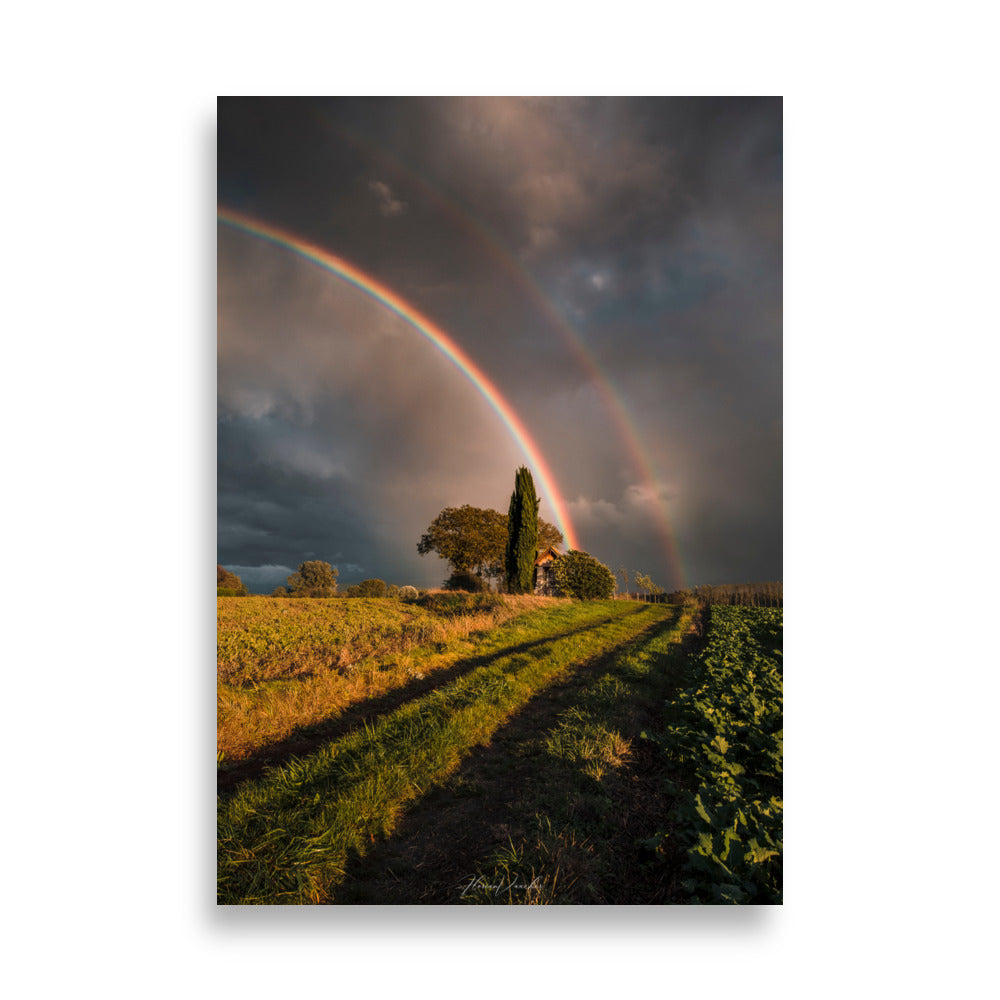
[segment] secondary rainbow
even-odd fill
[[[638,473],[640,481],[653,500],[652,512],[674,586],[686,587],[686,574],[677,542],[660,489],[658,479],[634,419],[629,415],[627,406],[578,332],[549,298],[534,278],[486,225],[410,165],[391,152],[332,122],[321,112],[317,112],[317,119],[323,127],[410,185],[414,185],[448,218],[483,249],[500,269],[507,274],[530,299],[560,337],[583,369],[599,397]]]
[[[225,224],[284,248],[325,269],[363,292],[403,318],[450,360],[474,386],[500,418],[521,450],[538,481],[541,493],[549,499],[556,525],[562,533],[568,548],[579,549],[579,543],[563,498],[556,485],[552,471],[524,424],[496,387],[464,351],[438,326],[393,291],[343,258],[336,256],[296,235],[232,210],[219,208],[217,218]]]

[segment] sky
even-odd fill
[[[449,567],[434,554],[417,554],[419,537],[443,508],[470,504],[506,512],[518,466],[530,466],[541,500],[540,515],[613,570],[645,573],[662,588],[782,579],[782,103],[780,98],[220,98],[218,105],[218,560],[257,592],[269,592],[307,559],[336,565],[342,586],[370,577],[422,587],[441,585]]]

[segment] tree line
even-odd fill
[[[321,598],[344,597],[383,597],[414,601],[421,593],[415,586],[389,584],[378,578],[368,579],[349,586],[343,590],[338,589],[338,569],[327,562],[312,560],[300,564],[296,572],[286,578],[286,585],[277,587],[272,593],[271,597],[310,597]],[[221,565],[217,567],[217,596],[250,596],[239,576],[225,569]]]
[[[702,585],[687,589],[672,592],[666,595],[665,600],[672,604],[725,605],[737,605],[757,607],[783,607],[783,585],[781,581],[773,582],[719,585]]]

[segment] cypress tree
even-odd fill
[[[508,539],[506,553],[506,572],[508,592],[514,594],[532,593],[533,589],[534,564],[537,553],[539,499],[536,495],[533,480],[529,469],[523,466],[516,472],[514,492],[511,497],[508,518]]]

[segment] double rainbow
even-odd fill
[[[496,387],[464,351],[439,327],[390,289],[349,262],[291,233],[228,209],[219,209],[217,214],[220,222],[284,248],[306,259],[347,282],[403,318],[448,358],[473,385],[500,418],[523,453],[540,487],[540,492],[549,500],[555,521],[569,548],[577,550],[580,546],[563,498],[556,485],[552,471],[523,423]]]
[[[624,401],[580,335],[545,293],[538,283],[489,228],[452,197],[442,191],[411,164],[405,163],[396,155],[334,122],[321,111],[316,111],[316,118],[320,125],[408,186],[414,186],[448,219],[491,258],[494,265],[507,274],[546,319],[575,358],[598,395],[638,476],[639,481],[652,501],[651,511],[675,587],[685,587],[686,575],[654,466],[642,442],[642,436]]]

